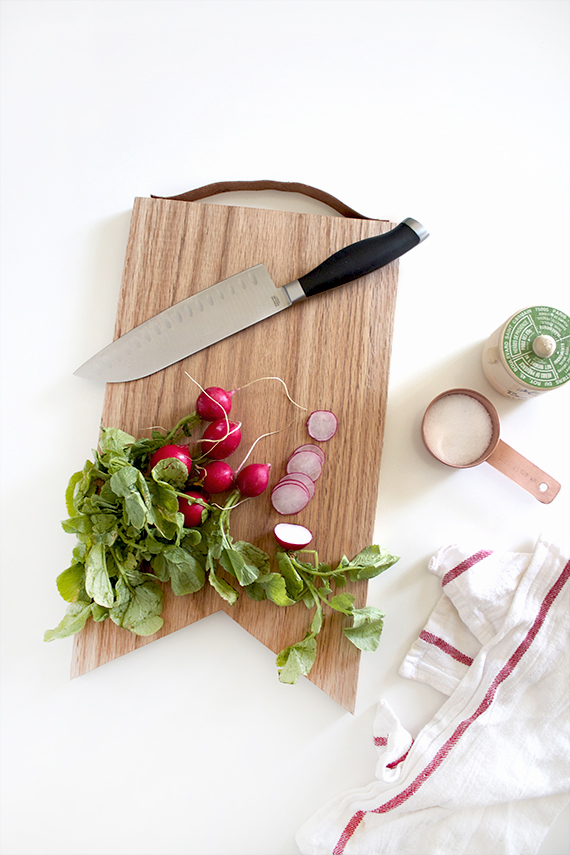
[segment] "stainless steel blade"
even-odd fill
[[[277,288],[263,264],[259,264],[205,289],[176,304],[133,329],[103,349],[74,372],[78,377],[107,382],[125,382],[145,377],[289,307],[293,301],[286,288]]]

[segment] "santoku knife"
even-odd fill
[[[213,285],[179,302],[120,337],[87,361],[73,373],[79,377],[104,382],[123,382],[138,379],[154,373],[287,308],[292,304],[359,278],[388,264],[414,247],[428,236],[426,229],[414,219],[407,218],[389,232],[354,243],[335,253],[307,274],[280,288],[276,287],[264,265],[259,264]]]

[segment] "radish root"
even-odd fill
[[[190,375],[187,371],[184,371],[185,375],[193,382],[197,385],[201,392],[205,393],[208,397],[210,397],[206,391],[197,380]]]
[[[264,376],[251,381],[235,391],[240,391],[252,385],[257,382],[267,380],[276,380],[281,383],[284,387],[286,395],[289,401],[295,406],[302,410],[307,410],[308,408],[299,404],[293,400],[289,392],[286,384],[284,380],[277,376]]]
[[[259,441],[264,438],[278,433],[283,430],[287,430],[294,422],[291,422],[283,428],[278,429],[261,435],[254,441],[249,450],[246,456],[238,467],[235,471],[237,475],[241,470],[251,454],[254,448]]]

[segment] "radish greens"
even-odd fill
[[[77,537],[70,565],[55,580],[61,597],[69,604],[60,625],[45,633],[44,640],[62,639],[80,632],[89,620],[100,622],[107,620],[139,636],[153,635],[162,628],[164,584],[177,596],[193,595],[209,584],[231,606],[243,592],[254,601],[268,600],[282,608],[302,603],[312,612],[305,637],[280,652],[276,660],[280,681],[291,684],[309,673],[317,655],[317,640],[327,608],[351,620],[344,630],[345,637],[361,650],[374,651],[378,645],[385,615],[376,607],[355,607],[355,595],[341,590],[350,582],[372,579],[399,560],[378,545],[369,546],[350,560],[344,555],[336,568],[320,562],[316,552],[278,549],[273,559],[255,544],[233,539],[229,525],[232,511],[245,498],[257,495],[266,488],[270,464],[250,464],[234,482],[233,470],[224,463],[223,497],[213,502],[203,483],[211,472],[200,440],[196,444],[198,460],[186,460],[180,448],[189,449],[188,438],[202,420],[196,411],[180,420],[170,432],[153,431],[150,438],[138,439],[117,428],[102,428],[98,448],[82,469],[71,477],[66,493],[68,517],[62,524],[64,531]],[[182,508],[190,495],[198,504],[200,524],[189,526]],[[161,451],[166,445],[174,450],[175,457],[165,457]],[[218,421],[216,440],[225,441]],[[233,423],[227,422],[234,443],[236,431]],[[217,450],[213,453],[217,468],[221,469]],[[313,559],[300,560],[304,552]]]

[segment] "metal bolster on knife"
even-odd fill
[[[283,286],[283,289],[289,297],[291,304],[307,299],[307,296],[304,291],[298,279],[291,282]]]

